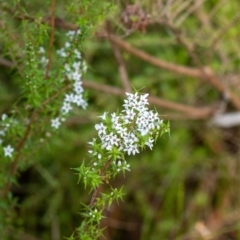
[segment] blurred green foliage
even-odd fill
[[[139,156],[126,158],[131,165],[131,171],[124,177],[117,177],[113,185],[120,186],[124,184],[125,197],[123,202],[113,204],[104,214],[108,217],[103,220],[103,226],[108,226],[104,232],[106,239],[139,239],[143,240],[172,239],[203,239],[199,233],[198,224],[203,223],[217,235],[216,239],[240,239],[239,213],[240,209],[239,178],[239,139],[239,127],[228,129],[220,129],[213,126],[206,120],[178,119],[171,110],[160,107],[159,111],[165,119],[171,118],[171,136],[159,139],[153,151],[146,151]],[[104,111],[111,112],[121,108],[122,98],[109,93],[87,89],[89,106],[86,111],[75,109],[73,115],[59,131],[50,135],[40,145],[38,135],[35,140],[35,148],[24,155],[16,183],[12,188],[12,193],[16,203],[15,207],[9,211],[3,228],[7,228],[10,220],[13,226],[8,231],[9,239],[50,239],[57,240],[70,235],[81,221],[80,211],[81,207],[80,202],[89,203],[90,195],[84,188],[83,183],[77,184],[78,179],[71,168],[78,167],[88,154],[88,142],[97,134],[93,126]],[[121,78],[118,71],[118,64],[108,40],[98,36],[103,32],[105,19],[109,18],[112,24],[113,32],[121,36],[125,35],[120,20],[120,14],[128,4],[124,1],[92,1],[56,1],[56,16],[85,29],[86,33],[82,50],[89,67],[86,79],[100,83],[122,88]],[[210,46],[214,40],[240,11],[239,0],[225,1],[207,0],[200,6],[210,24],[203,25],[197,13],[193,11],[179,26],[187,42],[195,46],[194,50],[203,66],[209,66],[220,75],[225,77],[226,84],[240,96],[240,92],[229,83],[227,77],[231,75],[239,76],[240,49],[239,44],[239,20],[226,31],[216,47]],[[136,89],[142,89],[154,96],[188,105],[207,106],[219,101],[221,94],[206,82],[177,74],[156,67],[126,52],[122,52],[131,85]],[[24,39],[30,39],[39,42],[43,41],[38,31],[48,34],[49,26],[37,23],[50,15],[50,2],[35,1],[2,1],[0,8],[1,17],[0,24],[8,24],[0,34],[0,49],[1,57],[15,63],[24,61],[22,50]],[[134,31],[124,39],[132,45],[160,59],[182,65],[191,67],[196,66],[188,51],[176,39],[170,28],[163,24],[154,22],[147,27],[146,32]],[[13,68],[0,64],[0,113],[11,112],[20,96],[22,90],[20,73],[21,69]],[[153,17],[161,13],[161,9],[154,9],[158,5],[153,1],[143,0],[141,4]],[[55,48],[63,45],[62,33],[65,29],[56,30]],[[19,12],[35,18],[30,24],[27,18],[23,21],[17,18]],[[104,12],[109,8],[109,16]],[[187,13],[186,9],[179,13]],[[10,40],[9,35],[15,36]],[[230,104],[229,109],[234,109]]]

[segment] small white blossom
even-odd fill
[[[63,114],[67,114],[71,109],[72,111],[72,107],[70,103],[68,102],[64,102],[62,107],[61,110],[63,113]]]
[[[139,153],[139,151],[137,147],[137,145],[131,145],[127,146],[124,150],[125,151],[129,154],[127,155],[132,155],[130,154],[136,155],[134,154]]]
[[[40,60],[40,61],[43,65],[47,65],[48,63],[48,59],[44,56],[42,56]]]
[[[92,138],[94,139],[90,142],[87,143],[92,146],[93,146],[96,141],[96,138]]]
[[[5,136],[5,131],[4,130],[0,130],[0,134],[1,136]]]
[[[54,128],[58,129],[61,124],[59,118],[58,117],[56,118],[51,120],[51,126]]]
[[[149,138],[147,142],[145,144],[152,150],[153,145],[154,141],[154,139],[153,138]]]
[[[65,49],[59,49],[58,51],[57,49],[57,54],[64,58],[67,57],[67,53],[63,50]]]
[[[2,114],[1,118],[3,122],[7,117],[7,115],[6,114]]]
[[[104,123],[99,123],[101,124],[97,124],[96,123],[95,128],[98,132],[99,136],[107,134],[106,133],[106,127],[102,124]]]
[[[74,83],[73,88],[76,93],[79,94],[83,92],[82,82],[78,81]]]
[[[68,36],[74,36],[75,35],[75,31],[71,30],[67,32],[66,35],[66,36],[70,37]]]
[[[75,62],[74,61],[73,65],[72,65],[75,70],[79,70],[80,66],[81,66],[81,62],[79,61]]]
[[[66,64],[65,63],[64,68],[66,72],[70,72],[71,70],[70,66],[68,65],[70,64]]]
[[[72,45],[68,42],[66,42],[65,45],[66,48],[68,48]]]
[[[9,144],[8,146],[3,148],[4,154],[4,156],[9,157],[11,158],[12,156],[12,152],[13,154],[14,150]]]
[[[107,112],[104,112],[104,114],[98,117],[101,118],[102,120],[106,120]]]
[[[71,94],[66,94],[65,97],[64,101],[67,102],[71,102],[72,104],[75,100],[75,96],[72,92]]]
[[[40,48],[39,46],[39,51],[37,51],[41,54],[45,53],[45,49],[41,46]]]

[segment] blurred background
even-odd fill
[[[67,1],[60,0],[55,3],[55,48],[64,44],[60,34],[76,28],[79,16],[86,18],[90,23],[99,5],[112,3],[112,7],[108,15],[104,14],[95,23],[92,33],[84,42],[83,55],[88,65],[88,71],[84,79],[84,86],[87,92],[88,107],[86,110],[76,109],[58,133],[53,133],[27,157],[26,164],[19,171],[17,184],[10,188],[18,204],[10,213],[14,230],[9,235],[9,239],[34,240],[61,239],[65,236],[68,238],[81,221],[81,202],[88,204],[91,196],[81,183],[77,184],[78,178],[71,169],[80,165],[82,160],[88,158],[88,142],[97,135],[94,126],[104,111],[111,112],[121,109],[125,92],[137,89],[150,94],[149,100],[152,108],[155,107],[164,121],[171,120],[171,135],[160,138],[152,151],[148,150],[134,157],[126,157],[132,169],[123,176],[119,175],[111,185],[116,186],[124,186],[124,202],[114,203],[104,213],[107,218],[102,220],[102,226],[107,227],[104,231],[105,239],[118,240],[122,239],[137,240],[179,239],[186,240],[198,239],[229,240],[240,239],[240,147],[240,123],[239,119],[240,109],[240,2],[236,0],[180,0],[100,1]],[[0,34],[0,113],[8,112],[21,94],[21,84],[18,69],[13,67],[14,59],[3,51],[5,44],[11,44],[13,50],[17,41],[21,41],[21,24],[35,24],[39,19],[43,19],[46,25],[51,14],[51,2],[34,1],[17,1],[17,6],[7,0],[0,4],[0,28],[6,27],[8,35]],[[72,10],[70,6],[78,6],[78,2],[80,7]],[[12,36],[16,41],[10,40],[8,36]]]

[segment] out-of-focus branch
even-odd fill
[[[181,104],[161,99],[157,97],[151,96],[150,95],[148,99],[151,104],[157,105],[156,106],[174,110],[184,113],[192,117],[193,118],[204,119],[209,117],[215,110],[215,108],[211,107],[203,107],[199,108],[188,106]],[[103,84],[102,84],[87,80],[87,81],[82,82],[84,87],[102,91],[108,93],[116,95],[123,96],[125,95],[125,93],[122,89]]]
[[[126,51],[127,51],[138,57],[143,60],[153,65],[175,73],[192,77],[198,78],[202,80],[204,80],[209,83],[215,88],[222,93],[227,95],[229,99],[238,110],[240,110],[240,99],[233,93],[227,89],[226,88],[221,81],[216,75],[209,67],[205,67],[202,69],[193,68],[182,66],[164,61],[160,59],[156,58],[141,50],[134,47],[125,41],[115,36],[112,36],[112,40],[119,46]]]
[[[162,60],[154,57],[143,51],[134,47],[125,41],[117,37],[112,35],[111,37],[113,42],[126,51],[127,51],[138,57],[143,60],[153,65],[164,69],[170,71],[180,74],[193,77],[201,77],[201,73],[198,69],[189,67],[182,66],[168,62]]]
[[[6,67],[14,67],[14,64],[10,61],[6,59],[2,58],[0,58],[0,65],[2,65]]]
[[[188,8],[186,12],[182,14],[176,22],[176,26],[180,26],[186,18],[201,6],[206,0],[198,0],[200,1],[195,1],[195,5],[194,3],[191,7]]]
[[[119,49],[118,45],[117,45],[112,41],[111,36],[111,29],[110,22],[107,22],[107,26],[108,38],[111,45],[116,59],[118,63],[118,67],[121,78],[125,91],[130,92],[131,92],[131,85],[130,85],[127,71],[126,66]]]
[[[192,77],[197,78],[204,80],[209,83],[215,88],[223,94],[228,96],[228,98],[237,109],[240,110],[240,99],[233,93],[226,88],[217,76],[209,67],[205,67],[201,69],[191,67],[187,67],[168,62],[162,60],[154,57],[143,51],[132,46],[125,41],[111,34],[111,41],[118,46],[128,52],[153,65],[175,73]],[[78,26],[66,22],[62,19],[58,20],[61,24],[58,23],[57,19],[55,19],[55,25],[58,27],[67,29],[76,30]],[[19,19],[27,19],[30,21],[34,21],[34,18],[30,16],[16,15],[15,17]],[[49,20],[43,20],[43,22],[49,24]],[[12,12],[11,9],[4,9],[5,11]],[[103,36],[106,37],[106,35]]]

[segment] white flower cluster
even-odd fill
[[[159,131],[162,121],[159,117],[158,114],[147,108],[148,102],[147,98],[148,94],[139,95],[138,93],[132,94],[126,92],[127,98],[124,102],[124,108],[119,115],[112,113],[110,117],[106,112],[100,117],[104,122],[95,125],[95,129],[96,129],[101,140],[101,145],[102,149],[105,149],[110,152],[113,148],[117,148],[121,152],[127,153],[129,155],[139,153],[139,148],[142,147],[147,146],[152,149],[154,141],[154,134]],[[94,145],[94,141],[90,144]]]
[[[69,38],[70,42],[66,42],[64,48],[61,49],[57,51],[58,55],[63,58],[67,58],[68,57],[68,53],[71,52],[71,59],[74,59],[74,61],[70,63],[66,63],[64,66],[64,73],[66,77],[69,81],[72,81],[72,87],[71,91],[66,94],[61,108],[61,114],[64,115],[68,114],[70,110],[72,110],[74,104],[85,109],[86,109],[87,105],[87,103],[83,98],[83,94],[84,90],[82,86],[82,75],[87,69],[86,63],[82,60],[81,53],[76,49],[72,49],[71,43],[70,43],[73,39],[74,36],[80,34],[80,33],[79,29],[78,31],[70,31],[66,34]],[[56,118],[51,120],[51,125],[52,127],[57,129],[61,125],[61,121],[65,121],[65,118],[58,117]]]
[[[2,145],[3,141],[3,139],[10,126],[10,120],[8,119],[6,114],[2,114],[1,119],[1,125],[2,129],[0,131],[0,145]],[[10,145],[8,145],[4,147],[2,146],[3,152],[5,157],[10,157],[11,159],[14,151],[14,148]]]

